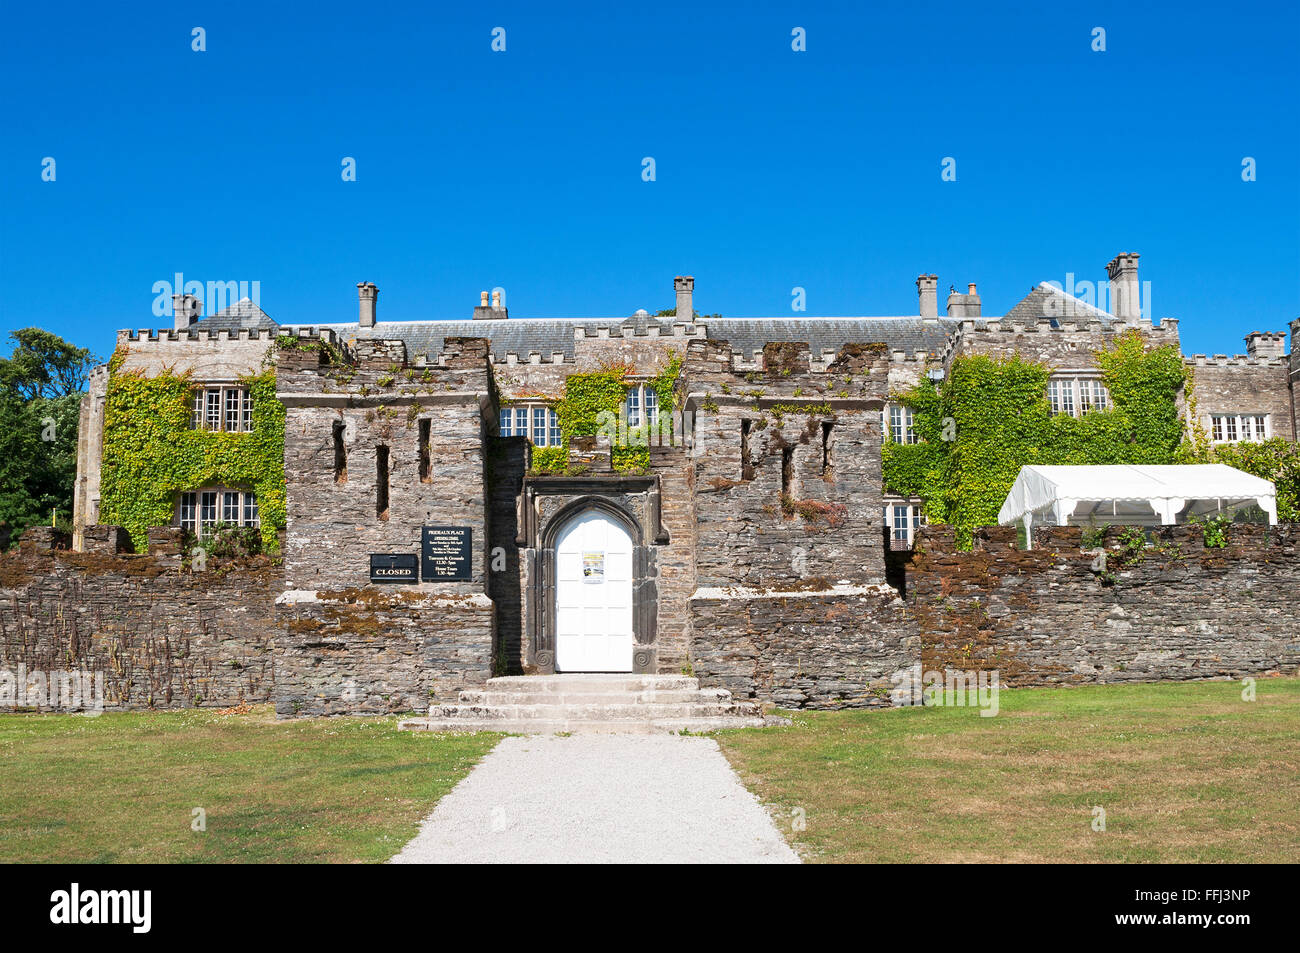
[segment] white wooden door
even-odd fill
[[[576,515],[560,530],[555,549],[556,609],[556,670],[563,672],[631,672],[633,667],[633,542],[628,532],[614,519],[593,510]]]

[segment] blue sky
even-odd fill
[[[481,289],[503,286],[514,317],[622,315],[672,306],[672,275],[695,274],[697,309],[732,316],[791,314],[791,288],[806,288],[807,315],[916,314],[916,274],[937,272],[941,290],[977,281],[987,314],[1003,314],[1039,280],[1104,279],[1104,265],[1117,251],[1138,251],[1157,314],[1179,317],[1186,352],[1240,352],[1248,330],[1281,330],[1300,313],[1300,20],[1295,4],[1222,5],[1102,3],[989,5],[911,4],[331,4],[12,4],[3,6],[0,57],[5,104],[0,169],[0,331],[37,324],[108,355],[116,328],[171,325],[152,314],[154,283],[182,272],[188,279],[260,281],[262,306],[280,322],[355,320],[357,281],[377,282],[381,320],[468,317]],[[357,159],[357,182],[341,181],[342,157]],[[941,182],[941,159],[957,159],[957,181]],[[791,51],[792,28],[807,30],[807,52]],[[1256,158],[1258,181],[1241,181],[1244,156]],[[194,26],[206,29],[207,52],[190,50]],[[491,51],[492,28],[506,28],[506,52]],[[1106,52],[1091,51],[1094,26],[1106,28]],[[55,182],[40,180],[44,156],[57,160]],[[644,156],[655,157],[657,181],[641,180]]]

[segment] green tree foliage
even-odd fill
[[[1184,427],[1176,402],[1188,379],[1181,355],[1173,344],[1149,350],[1137,330],[1120,335],[1110,348],[1097,352],[1096,359],[1112,401],[1106,411],[1091,411],[1078,418],[1052,414],[1046,396],[1049,368],[1020,358],[957,357],[947,378],[938,386],[929,380],[894,398],[912,408],[920,444],[901,445],[886,441],[882,448],[884,482],[893,492],[922,498],[930,521],[954,524],[960,541],[968,545],[974,528],[993,523],[1022,465],[1159,464],[1178,462]]]
[[[76,450],[79,410],[88,372],[96,360],[87,349],[76,347],[56,335],[35,327],[9,333],[15,345],[10,358],[0,358],[0,523],[6,524],[14,540],[28,526],[50,523],[54,513],[60,526],[70,525],[76,469]]]

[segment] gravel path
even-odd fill
[[[506,737],[439,804],[392,863],[511,863],[598,862],[633,863],[799,863],[755,797],[742,786],[713,739],[691,736],[578,734],[571,736]]]

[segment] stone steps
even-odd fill
[[[724,690],[713,690],[701,689],[697,693],[684,690],[658,691],[652,689],[637,693],[617,692],[509,692],[474,690],[461,691],[457,703],[464,705],[487,706],[534,705],[562,705],[575,706],[617,704],[686,704],[696,702],[714,702],[730,700],[730,694]]]
[[[710,731],[719,729],[784,723],[783,719],[766,719],[758,703],[734,700],[726,689],[700,688],[696,679],[684,676],[606,674],[572,674],[544,676],[513,676],[490,679],[483,688],[462,690],[456,703],[431,705],[428,717],[404,720],[398,727],[405,730],[452,731],[488,730],[509,733]]]

